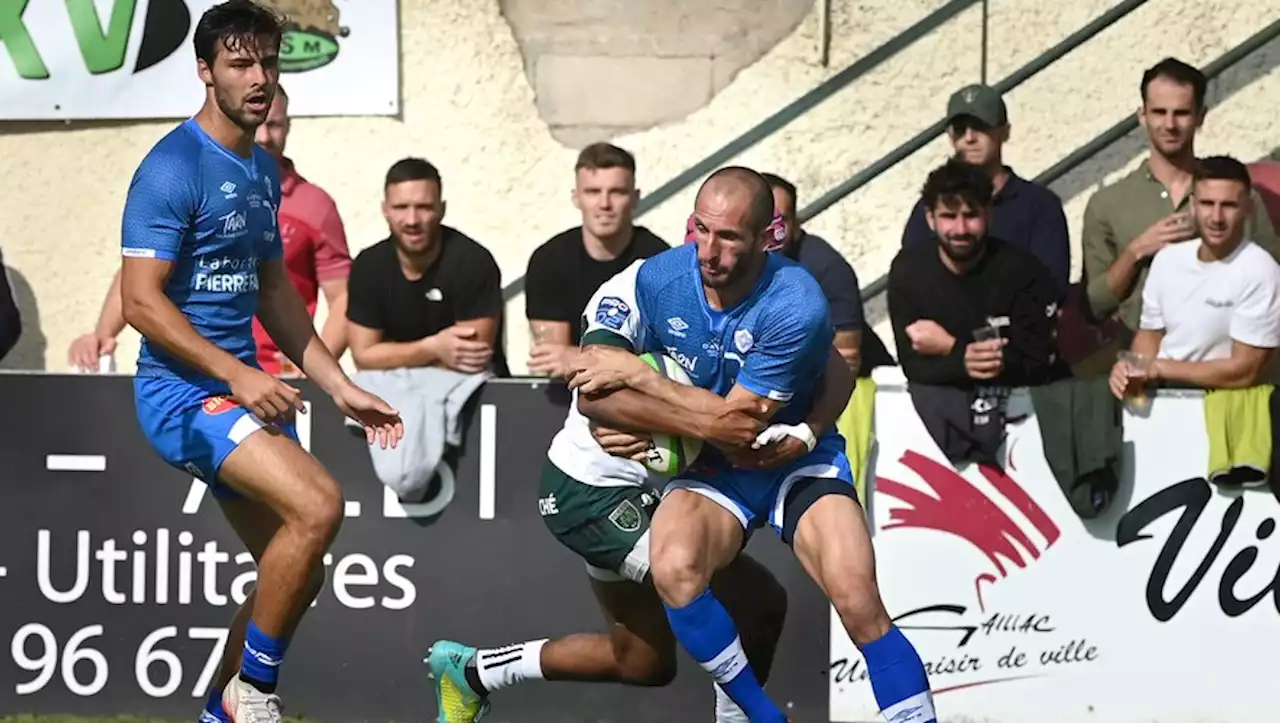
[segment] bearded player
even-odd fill
[[[614,682],[635,685],[665,685],[675,677],[675,641],[649,577],[649,524],[661,496],[651,485],[656,481],[642,462],[651,431],[702,440],[731,454],[738,464],[755,467],[779,466],[806,450],[803,446],[752,448],[764,425],[745,410],[710,407],[678,408],[627,388],[604,395],[579,395],[576,391],[563,429],[553,438],[542,473],[538,508],[548,528],[559,541],[584,559],[594,594],[612,627],[612,634],[579,634],[551,641],[545,639],[481,650],[450,641],[436,641],[427,657],[436,686],[440,723],[471,723],[487,713],[490,693],[530,680]],[[744,649],[762,679],[766,678],[785,616],[786,590],[756,561],[741,553],[711,582],[744,630]],[[596,290],[582,320],[585,330],[642,326],[642,319],[612,301],[630,294],[643,261],[637,261]],[[824,389],[807,421],[817,435],[831,425],[846,405],[855,380],[834,349]],[[719,723],[747,723],[746,715],[717,684],[715,714]],[[607,416],[639,415],[644,421],[614,431],[593,422],[603,409]],[[566,353],[566,368],[581,369],[602,349],[587,345],[582,351]]]
[[[826,594],[865,659],[875,697],[885,719],[897,723],[937,723],[927,676],[916,650],[890,619],[879,596],[872,543],[856,495],[842,437],[830,426],[819,436],[803,421],[822,380],[833,338],[825,297],[816,281],[798,263],[764,251],[774,201],[767,180],[748,168],[730,167],[713,173],[699,190],[694,211],[695,242],[649,259],[641,267],[630,294],[617,299],[637,313],[643,326],[596,327],[584,337],[584,342],[615,345],[625,350],[574,371],[580,394],[592,394],[621,384],[680,408],[731,409],[758,406],[769,436],[790,444],[803,442],[805,453],[783,467],[745,470],[713,447],[696,466],[671,481],[651,526],[650,571],[675,636],[754,722],[776,723],[786,718],[764,692],[744,652],[735,624],[709,584],[713,575],[736,557],[748,529],[768,523],[792,549],[806,571]],[[646,372],[635,353],[659,351],[697,363],[685,363],[696,388],[692,389]],[[602,423],[612,426],[645,422],[627,403],[627,414],[614,417],[606,409],[597,412]],[[673,317],[687,322],[677,333],[663,321]],[[704,360],[708,347],[721,352]]]
[[[323,556],[337,532],[344,508],[339,484],[298,443],[293,416],[305,408],[299,391],[258,367],[251,321],[256,313],[278,346],[349,416],[363,423],[370,443],[396,444],[404,431],[396,410],[351,383],[315,332],[308,311],[286,277],[277,217],[281,181],[275,159],[254,143],[255,129],[265,121],[276,89],[281,28],[277,18],[249,0],[231,0],[206,11],[193,35],[199,74],[207,89],[202,110],[158,141],[133,175],[123,215],[121,288],[124,317],[144,337],[134,380],[138,421],[151,446],[167,463],[202,479],[258,565],[257,585],[237,614],[228,636],[222,665],[200,720],[242,723],[278,723],[283,709],[275,690],[288,643],[304,612],[323,584]]]

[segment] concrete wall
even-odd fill
[[[434,41],[403,44],[403,113],[400,119],[317,119],[296,121],[289,149],[304,173],[335,195],[356,252],[386,234],[378,209],[381,177],[389,163],[406,154],[425,154],[442,168],[452,222],[492,248],[508,282],[521,275],[532,249],[577,219],[568,199],[575,150],[557,140],[556,119],[526,68],[533,44],[517,42],[521,1],[504,3],[514,22],[506,21],[497,2],[476,0],[401,0],[402,34]],[[31,289],[23,309],[38,328],[4,366],[66,370],[65,349],[73,337],[91,328],[108,281],[118,263],[119,216],[129,176],[147,148],[173,125],[166,123],[5,124],[1,137],[0,238],[7,261]],[[1280,15],[1280,0],[1151,0],[1128,18],[1009,95],[1014,132],[1007,159],[1023,175],[1032,176],[1134,110],[1141,70],[1169,54],[1204,65]],[[974,7],[741,157],[738,161],[789,176],[800,186],[804,204],[937,120],[950,91],[979,78],[981,13]],[[703,106],[613,140],[637,153],[641,188],[654,188],[943,4],[940,0],[832,0],[830,64],[819,64],[818,17],[812,8],[786,37],[741,71]],[[948,153],[940,139],[814,221],[809,228],[838,244],[868,283],[886,270],[924,173]],[[1231,73],[1213,91],[1217,101],[1199,145],[1203,152],[1230,152],[1252,161],[1280,145],[1273,100],[1280,96],[1280,45],[1273,44]],[[997,80],[1109,8],[1111,1],[991,0],[990,78]],[[1058,184],[1076,233],[1085,200],[1094,187],[1137,164],[1143,147],[1132,137]],[[693,198],[690,188],[641,220],[669,240],[677,241]],[[507,353],[520,371],[528,340],[522,323],[509,326]],[[673,34],[691,17],[679,3],[647,3],[671,24]],[[137,336],[128,330],[121,342],[120,369],[132,370]],[[524,319],[522,298],[507,306],[512,319]],[[779,0],[778,19],[796,6]]]

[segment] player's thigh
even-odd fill
[[[267,546],[283,524],[281,518],[267,504],[237,494],[224,496],[217,499],[224,516],[243,544],[253,557],[258,563]]]
[[[794,530],[790,536],[790,542],[798,560],[843,616],[879,616],[882,611],[876,580],[874,550],[862,509],[857,502],[855,496],[829,479],[807,478],[795,487]]]
[[[653,518],[650,546],[650,564],[655,581],[660,587],[674,577],[697,577],[697,582],[708,583],[715,572],[730,564],[742,549],[744,542],[744,522],[739,511],[738,515],[728,506],[734,504],[691,486],[687,480],[675,480],[669,486]]]
[[[293,524],[335,531],[342,514],[342,495],[339,485],[323,466],[299,444],[292,429],[263,424],[250,414],[245,417],[260,425],[241,439],[227,455],[219,468],[218,481],[245,497],[265,504],[287,525]]]

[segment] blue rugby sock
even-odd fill
[[[874,696],[885,720],[897,723],[936,723],[937,719],[926,671],[917,651],[897,627],[893,626],[884,636],[859,648],[866,662]]]
[[[199,719],[199,723],[232,723],[224,711],[222,705],[222,690],[211,689],[207,701],[206,705]]]
[[[714,677],[728,695],[747,715],[752,723],[785,723],[785,716],[767,697],[748,663],[735,626],[730,616],[708,589],[685,607],[675,608],[664,606],[674,634],[691,656]]]
[[[273,693],[277,683],[279,668],[283,660],[287,644],[285,640],[273,638],[262,632],[252,620],[248,624],[245,637],[241,670],[241,678],[265,693]]]

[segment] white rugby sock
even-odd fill
[[[490,693],[529,680],[543,680],[540,658],[541,651],[548,638],[496,648],[478,650],[476,657],[476,668],[480,682]]]
[[[715,691],[715,723],[750,723],[747,715],[728,695],[718,683],[714,685]]]

